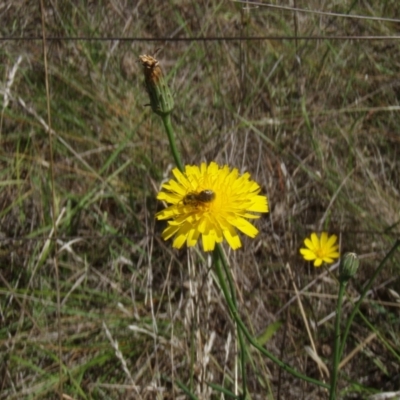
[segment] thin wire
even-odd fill
[[[399,23],[400,19],[381,17],[376,17],[360,15],[346,14],[314,10],[310,10],[301,8],[285,6],[275,5],[267,3],[255,2],[240,0],[233,0],[233,2],[238,3],[245,4],[246,7],[251,6],[270,8],[278,9],[286,11],[309,13],[318,15],[322,15],[335,17],[368,20],[380,21],[389,22],[395,22]]]
[[[203,36],[195,37],[160,37],[154,38],[132,37],[84,37],[86,36],[66,37],[50,36],[45,38],[46,41],[110,41],[133,42],[190,42],[213,41],[217,42],[228,41],[260,41],[267,40],[272,41],[277,40],[355,40],[359,41],[370,40],[400,40],[400,35],[386,36],[388,35],[339,35],[293,36],[281,36],[267,35],[265,36],[211,36],[207,37]],[[26,37],[19,36],[17,37],[10,36],[0,37],[0,42],[9,41],[40,41],[44,39],[38,36]],[[400,20],[395,20],[399,22]]]

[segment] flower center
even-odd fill
[[[316,254],[318,257],[318,258],[322,259],[326,257],[327,253],[325,248],[320,247],[320,248],[316,250]]]

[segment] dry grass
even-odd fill
[[[206,383],[221,385],[233,391],[240,380],[235,332],[208,258],[198,251],[174,251],[159,238],[164,225],[154,222],[154,213],[162,206],[154,199],[161,180],[169,175],[172,160],[161,122],[143,105],[148,102],[137,56],[163,48],[158,57],[168,74],[176,105],[172,118],[185,163],[216,160],[251,172],[270,199],[271,213],[259,221],[260,235],[254,240],[244,239],[244,249],[229,253],[242,316],[256,336],[273,326],[277,332],[264,343],[273,354],[308,375],[323,379],[317,365],[304,350],[310,343],[297,301],[287,304],[295,295],[287,263],[299,290],[309,285],[301,297],[319,356],[329,365],[337,284],[326,272],[312,268],[299,258],[298,249],[310,231],[325,229],[340,235],[342,251],[356,251],[363,261],[358,275],[347,290],[355,297],[400,232],[399,40],[365,40],[157,41],[153,42],[77,40],[48,41],[49,80],[54,159],[56,215],[61,215],[57,225],[57,240],[45,241],[52,235],[51,188],[45,87],[42,45],[39,40],[1,40],[0,255],[0,399],[57,399],[60,386],[58,332],[61,326],[62,390],[69,399],[186,399],[177,382],[181,382],[201,399],[222,397]],[[282,35],[395,35],[400,23],[296,13],[260,7],[245,11],[240,4],[218,1],[113,2],[49,2],[46,6],[46,36],[173,38]],[[399,255],[388,263],[362,308],[371,326],[356,317],[345,354],[357,350],[344,366],[340,382],[341,398],[364,398],[375,392],[399,390]],[[252,399],[326,399],[326,393],[289,375],[249,348],[248,359],[248,387]],[[1,37],[42,36],[39,6],[18,0],[0,5]],[[306,8],[370,16],[400,16],[400,5],[395,0],[373,5],[342,0],[333,6],[310,1]],[[61,317],[57,322],[57,299],[54,250],[59,270]]]

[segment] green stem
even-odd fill
[[[339,359],[342,358],[346,341],[351,325],[355,316],[358,312],[361,304],[367,293],[370,289],[373,283],[387,261],[391,258],[395,251],[400,245],[400,239],[397,239],[395,243],[391,249],[387,254],[375,271],[371,277],[367,284],[364,288],[359,299],[356,303],[352,312],[348,320],[342,339],[339,352]]]
[[[192,392],[194,387],[195,361],[196,358],[195,353],[195,327],[194,325],[195,317],[193,317],[190,329],[190,372],[189,387]]]
[[[285,371],[298,378],[308,382],[324,388],[329,389],[330,386],[327,384],[302,374],[280,360],[267,350],[264,347],[260,346],[256,340],[250,333],[241,319],[239,315],[231,297],[228,290],[221,267],[221,263],[218,261],[215,262],[216,272],[221,288],[223,292],[229,308],[232,315],[234,319],[238,326],[252,346],[254,347],[263,354]]]
[[[166,114],[168,115],[163,115],[161,116],[168,138],[171,151],[174,158],[175,163],[181,172],[184,170],[179,151],[178,151],[176,146],[174,133],[172,127],[170,114]]]
[[[341,314],[343,299],[343,297],[347,283],[343,282],[340,282],[339,291],[336,309],[336,314],[334,338],[334,345],[333,362],[331,374],[331,378],[330,395],[329,400],[336,400],[336,390],[338,371],[339,362],[340,360],[339,355],[339,351],[341,343],[340,328]]]
[[[230,293],[230,298],[234,307],[237,313],[237,303],[236,299],[235,290],[232,277],[229,266],[223,252],[221,245],[218,243],[214,252],[214,260],[215,264],[222,262],[225,274],[228,281]],[[246,398],[247,388],[246,363],[246,355],[247,351],[242,332],[236,324],[238,338],[239,342],[240,352],[240,359],[242,379],[242,398],[245,399]]]

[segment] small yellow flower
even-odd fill
[[[246,219],[256,219],[260,216],[254,213],[268,212],[268,204],[266,196],[259,195],[260,187],[257,183],[251,180],[249,172],[241,175],[236,168],[231,170],[227,165],[221,167],[212,161],[209,165],[202,163],[200,167],[196,166],[187,166],[182,174],[176,167],[172,172],[175,178],[166,183],[162,186],[163,190],[159,192],[157,199],[165,201],[171,205],[162,211],[156,214],[156,218],[162,220],[168,220],[168,226],[162,233],[163,240],[167,240],[174,235],[173,247],[180,248],[186,242],[188,247],[195,246],[201,234],[203,251],[212,251],[217,243],[221,243],[224,237],[233,250],[241,247],[241,241],[237,232],[238,230],[253,238],[257,235],[259,231]]]
[[[306,248],[301,248],[300,251],[306,261],[314,261],[314,267],[320,267],[323,261],[328,264],[333,263],[335,259],[339,257],[338,246],[336,243],[338,237],[335,235],[328,237],[328,233],[322,232],[320,239],[316,233],[312,233],[310,238],[306,238],[304,241]]]

